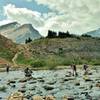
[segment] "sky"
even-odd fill
[[[48,30],[59,31],[61,31],[65,32],[69,29],[70,33],[77,34],[81,35],[80,34],[100,28],[100,0],[0,0],[0,25],[2,25],[11,22],[16,21],[21,24],[29,23],[33,25],[33,27],[37,29],[41,34],[45,36],[47,34]]]

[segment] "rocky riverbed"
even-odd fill
[[[78,75],[77,77],[73,76],[70,75],[71,71],[70,69],[56,70],[47,70],[33,71],[32,78],[25,78],[24,73],[22,70],[18,71],[12,71],[8,73],[4,72],[1,72],[0,75],[0,100],[7,100],[7,96],[8,97],[15,92],[21,92],[27,100],[32,100],[32,97],[35,96],[46,96],[51,95],[57,99],[55,100],[62,100],[63,96],[64,97],[74,98],[70,100],[100,100],[100,67],[95,68],[90,70],[89,73],[89,75],[83,75],[84,73],[85,72],[80,69],[78,71]],[[49,100],[48,98],[47,100]]]

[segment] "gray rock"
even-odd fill
[[[18,92],[25,93],[26,91],[26,89],[19,89]]]
[[[54,86],[48,85],[44,85],[44,87],[43,85],[44,89],[48,91],[49,90],[53,90],[54,88]]]

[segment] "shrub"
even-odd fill
[[[49,69],[55,69],[57,67],[58,63],[56,56],[48,56],[48,58],[46,60],[46,65],[48,68]]]
[[[29,58],[26,58],[23,53],[20,53],[17,58],[16,60],[17,64],[23,64],[27,65],[31,64],[31,63],[33,59]]]
[[[31,63],[32,68],[33,67],[44,67],[46,65],[45,62],[45,61],[39,59],[34,61]]]
[[[80,35],[83,37],[93,37],[91,35],[85,34]]]

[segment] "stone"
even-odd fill
[[[19,89],[18,92],[25,93],[27,91],[24,89]]]
[[[17,82],[13,80],[8,80],[7,85],[13,84]]]
[[[73,99],[75,98],[71,97],[64,96],[62,100],[75,100]]]
[[[65,78],[64,81],[68,81],[75,80],[75,78]]]
[[[39,96],[34,96],[33,95],[32,100],[44,100],[43,97]]]
[[[28,96],[25,96],[28,100],[33,97],[30,95],[26,95]]]
[[[31,80],[32,79],[34,78],[31,77],[26,77],[24,78],[19,80],[20,83],[24,83]]]
[[[85,79],[86,82],[94,81],[90,79]]]
[[[24,89],[25,87],[26,89],[26,85],[24,84],[20,87]]]
[[[100,83],[96,83],[96,87],[99,87],[100,89]]]
[[[21,92],[17,92],[12,94],[11,93],[11,97],[10,95],[7,100],[24,100],[24,97],[22,93]]]
[[[25,79],[22,79],[18,81],[21,83],[27,82],[27,81],[26,77]]]
[[[46,82],[46,84],[53,85],[57,82],[55,81],[49,81],[51,82]]]
[[[45,90],[53,90],[55,88],[53,86],[49,85],[45,85],[43,86]]]
[[[15,85],[11,85],[12,88],[15,88],[17,86]]]
[[[90,73],[87,74],[89,75],[93,75],[91,71]]]
[[[74,98],[72,97],[68,97],[67,100],[74,100]]]
[[[39,82],[44,82],[46,81],[42,79],[38,79]]]
[[[71,77],[71,75],[67,75],[66,73],[65,77]]]
[[[28,89],[32,91],[36,89],[36,87],[30,87],[32,88]]]
[[[94,81],[92,80],[86,75],[82,78],[87,82]]]
[[[29,84],[33,84],[38,82],[37,81],[30,81]]]
[[[75,86],[80,86],[80,82],[76,81],[78,82],[75,82]]]
[[[46,95],[45,100],[55,100],[54,96],[47,96]]]

